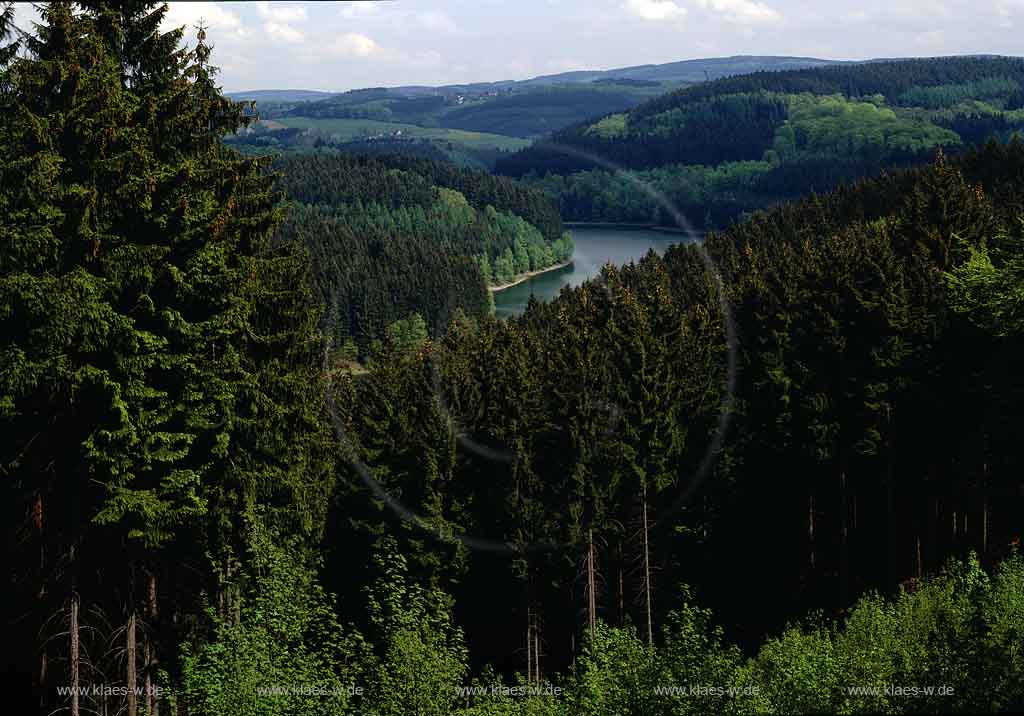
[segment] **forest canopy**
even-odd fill
[[[494,310],[487,287],[512,280],[515,276],[564,262],[572,257],[572,242],[551,202],[539,190],[476,170],[458,168],[447,163],[398,155],[366,156],[315,152],[307,156],[283,155],[276,158],[270,167],[279,177],[279,185],[290,206],[274,240],[280,244],[302,245],[312,256],[313,283],[326,308],[321,326],[334,345],[365,358],[386,335],[389,325],[419,315],[432,335],[439,335],[456,314],[481,319]]]
[[[950,153],[995,138],[1003,142],[1024,128],[1024,60],[1016,58],[955,57],[863,63],[779,72],[761,72],[718,80],[664,94],[630,110],[578,123],[496,162],[497,173],[532,179],[558,201],[565,220],[643,222],[674,225],[673,219],[623,177],[609,171],[606,163],[642,173],[698,228],[722,227],[744,215],[808,193],[828,191],[842,183],[874,176],[884,168],[927,164],[940,146]],[[743,179],[721,181],[723,174]]]
[[[50,2],[30,35],[15,34],[11,5],[0,6],[0,482],[8,572],[3,598],[5,671],[27,688],[6,695],[12,713],[228,716],[673,716],[710,713],[1015,712],[1024,708],[1024,563],[1021,558],[1024,356],[1024,144],[1015,139],[946,155],[943,132],[931,133],[936,160],[788,202],[694,242],[615,268],[505,322],[487,315],[487,280],[571,253],[557,213],[536,188],[422,159],[320,155],[269,159],[241,155],[222,140],[252,121],[251,113],[219,91],[206,29],[162,31],[165,4]],[[695,125],[732,111],[754,118],[757,138],[793,121],[793,151],[845,151],[811,129],[820,120],[859,146],[902,140],[907,116],[867,94],[931,86],[1007,89],[939,62],[915,64],[908,78],[882,64],[869,73],[797,76],[818,98],[794,112],[775,96],[784,77],[729,80],[727,100],[696,92]],[[727,164],[714,168],[714,181],[743,183],[744,173]],[[876,128],[861,137],[844,123],[851,115]],[[375,341],[372,361],[356,366],[350,358]],[[594,134],[619,137],[618,119]]]

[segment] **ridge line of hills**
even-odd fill
[[[237,100],[294,102],[318,101],[341,95],[372,90],[385,90],[396,94],[421,95],[487,91],[491,89],[519,87],[532,87],[563,83],[584,84],[602,80],[621,79],[696,82],[750,72],[749,66],[753,65],[761,69],[792,69],[861,62],[808,57],[764,55],[734,55],[725,57],[697,58],[664,63],[635,65],[604,70],[575,70],[538,76],[523,80],[499,80],[491,82],[454,83],[442,85],[404,85],[389,87],[369,87],[335,92],[323,90],[293,89],[274,89],[227,92],[227,96]]]
[[[499,80],[491,82],[454,83],[442,85],[403,85],[388,87],[367,87],[341,91],[298,89],[270,89],[227,92],[227,96],[237,100],[296,102],[318,101],[341,95],[372,90],[385,90],[392,93],[408,95],[484,91],[488,89],[533,87],[555,84],[583,84],[611,80],[644,80],[693,83],[756,71],[797,69],[835,65],[863,64],[911,59],[939,59],[943,57],[969,57],[988,58],[1002,56],[989,54],[970,54],[914,58],[900,57],[871,58],[864,60],[846,60],[784,55],[741,55],[720,57],[696,58],[663,63],[644,64],[601,70],[576,70],[536,76],[525,80]]]

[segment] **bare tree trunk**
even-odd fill
[[[983,557],[987,554],[988,532],[988,496],[987,461],[983,463],[982,496],[982,553]]]
[[[46,595],[46,583],[45,579],[46,569],[46,554],[45,543],[43,539],[44,517],[44,505],[41,493],[37,490],[34,494],[31,509],[31,519],[39,544],[39,573],[40,577],[39,588],[36,595],[41,601]],[[40,688],[45,686],[47,675],[48,661],[45,643],[40,654],[39,670],[38,675]]]
[[[127,672],[126,676],[127,686],[127,716],[137,716],[137,708],[135,688],[136,688],[136,620],[134,610],[132,610],[129,616],[127,631],[127,647],[126,651],[127,665]]]
[[[594,549],[592,529],[588,531],[587,581],[588,603],[588,620],[592,641],[596,633],[596,586],[594,558]]]
[[[643,489],[643,506],[642,504],[644,563],[644,579],[645,601],[646,620],[648,645],[653,646],[653,630],[651,596],[651,580],[650,557],[648,533],[649,532],[647,490],[646,480]]]
[[[145,698],[145,712],[147,716],[152,716],[154,709],[153,686],[153,681],[151,672],[152,656],[152,647],[148,636],[144,636],[143,645],[143,686]]]
[[[847,487],[847,477],[845,469],[841,465],[839,474],[840,490],[840,575],[839,604],[840,608],[845,609],[848,603],[849,593],[849,561],[848,516],[849,509]]]
[[[815,542],[814,495],[809,493],[808,500],[808,527],[809,549],[809,562],[811,570],[815,570],[816,565]]]
[[[79,705],[79,687],[80,683],[79,674],[80,661],[79,636],[79,606],[77,594],[72,591],[70,607],[70,673],[71,701],[70,710],[71,716],[80,716]]]
[[[575,664],[576,651],[575,628],[570,630],[570,646],[571,664]],[[575,614],[577,605],[575,599],[575,594],[576,580],[573,580],[570,586],[570,595],[571,613]]]
[[[541,682],[541,675],[540,662],[541,652],[539,635],[540,629],[535,614],[534,637],[534,662],[536,675],[535,678],[535,683],[539,685]]]
[[[894,588],[899,578],[896,554],[896,545],[898,540],[895,510],[895,489],[891,439],[886,440],[886,498],[887,571],[888,589]],[[891,425],[891,420],[887,420],[887,424]]]
[[[618,582],[618,621],[620,626],[625,625],[624,586],[623,559],[621,543],[619,549]]]
[[[527,657],[527,671],[528,683],[532,683],[533,675],[533,663],[532,659],[533,637],[533,628],[531,607],[529,589],[527,589],[527,626],[526,635]]]
[[[148,574],[147,587],[146,615],[149,626],[146,637],[145,648],[145,656],[146,668],[145,681],[147,705],[147,716],[159,716],[159,703],[155,696],[153,675],[158,665],[158,659],[154,642],[156,620],[158,616],[157,599],[157,578],[155,573]]]
[[[922,579],[925,575],[925,564],[921,557],[921,535],[918,535],[918,579]]]

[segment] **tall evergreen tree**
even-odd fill
[[[120,584],[121,604],[110,604],[93,579],[89,600],[125,612],[131,626],[142,589],[135,590],[136,569],[155,569],[152,549],[175,547],[177,557],[202,568],[209,553],[221,567],[221,580],[230,580],[239,546],[241,516],[259,502],[275,506],[274,519],[311,534],[321,527],[333,473],[321,396],[322,343],[316,330],[319,308],[310,296],[307,255],[293,243],[270,247],[270,237],[280,218],[272,181],[256,160],[242,158],[222,145],[220,137],[244,124],[243,107],[223,97],[215,84],[203,29],[193,50],[180,51],[181,30],[159,33],[166,5],[57,2],[43,8],[43,24],[8,72],[12,112],[4,112],[0,230],[0,324],[3,328],[0,369],[0,418],[5,436],[2,461],[9,471],[8,491],[16,504],[31,504],[39,516],[42,562],[34,566],[37,586],[67,575],[65,555],[75,554],[74,564],[101,559],[104,548],[126,549],[127,561],[119,577],[109,568],[99,571],[101,581]],[[162,587],[152,598],[188,608],[191,593],[165,595]]]

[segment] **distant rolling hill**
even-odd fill
[[[606,81],[616,79],[641,80],[664,82],[696,83],[734,75],[763,71],[778,71],[811,68],[844,63],[843,61],[801,57],[771,56],[741,56],[687,60],[663,64],[653,64],[599,71],[577,71],[537,77],[519,84],[527,85]]]
[[[638,177],[648,183],[703,228],[725,225],[746,213],[815,191],[827,192],[840,183],[874,175],[884,168],[928,163],[938,150],[956,152],[991,139],[1004,142],[1024,134],[1024,58],[965,56],[838,64],[793,70],[735,75],[689,86],[659,96],[629,110],[593,117],[562,129],[520,151],[495,159],[495,172],[538,182],[559,201],[563,218],[573,221],[632,222],[653,221],[672,224],[674,217],[632,183]],[[627,177],[605,170],[609,163],[635,172]]]
[[[668,91],[709,80],[751,72],[823,67],[838,61],[814,58],[759,56],[734,56],[600,70],[567,72],[518,81],[502,81],[436,86],[412,86],[369,88],[333,94],[304,90],[275,90],[229,93],[235,99],[256,100],[261,116],[268,118],[305,117],[324,119],[356,119],[417,125],[421,127],[455,129],[525,138],[538,137],[594,116],[627,110]]]
[[[272,89],[270,90],[258,90],[239,92],[228,92],[227,96],[237,101],[252,101],[273,103],[286,102],[311,102],[326,99],[336,93],[315,90],[295,89]]]

